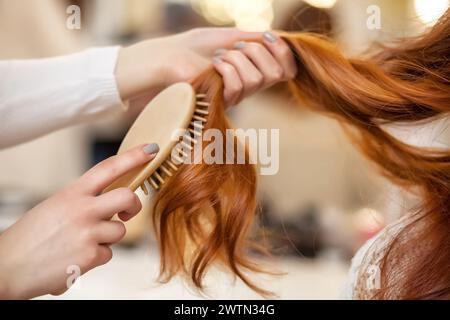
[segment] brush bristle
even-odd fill
[[[196,94],[196,105],[193,116],[188,128],[188,133],[180,140],[180,144],[187,150],[192,151],[198,142],[198,138],[202,136],[202,131],[207,121],[209,103],[201,100],[207,98],[206,94]],[[176,151],[177,155],[172,155],[164,161],[162,165],[154,171],[152,175],[146,180],[151,188],[155,191],[159,190],[162,184],[164,184],[178,169],[184,161],[184,159],[190,156],[180,148],[176,146],[174,150]],[[144,180],[141,186],[141,188],[146,196],[149,192]],[[172,159],[176,161],[175,164]]]

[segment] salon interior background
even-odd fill
[[[244,128],[280,128],[280,169],[277,175],[261,177],[259,193],[263,210],[262,224],[274,235],[270,240],[275,249],[274,256],[269,263],[288,273],[283,277],[259,279],[284,298],[336,298],[344,280],[350,257],[363,241],[377,232],[381,226],[396,218],[405,204],[399,201],[400,191],[375,174],[373,168],[361,158],[347,140],[336,122],[311,112],[294,110],[283,88],[279,87],[249,98],[230,112],[235,125]],[[78,1],[50,0],[0,0],[0,58],[37,58],[74,52],[90,46],[125,44],[151,37],[169,34],[196,27],[216,25],[233,26],[248,30],[287,29],[325,32],[334,37],[348,54],[356,54],[366,49],[372,41],[386,41],[395,37],[416,34],[432,24],[449,5],[448,0],[245,0],[100,0]],[[113,153],[135,114],[129,114],[124,118],[112,117],[99,122],[67,129],[0,153],[0,229],[6,228],[30,207],[82,174],[89,166]],[[178,280],[158,288],[153,281],[158,268],[158,255],[148,233],[131,232],[124,244],[115,248],[115,256],[111,263],[82,277],[81,286],[65,294],[63,298],[198,298]],[[240,283],[233,283],[218,271],[211,274],[211,296],[217,298],[252,298],[257,297]],[[67,7],[74,4],[81,8],[81,29],[67,29]],[[142,229],[146,221],[141,216],[130,229]],[[379,11],[380,20],[372,15]],[[450,135],[443,132],[443,140]]]

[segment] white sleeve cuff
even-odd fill
[[[130,103],[122,101],[118,88],[115,73],[120,47],[118,46],[112,47],[92,48],[87,50],[88,56],[88,74],[91,85],[98,90],[97,105],[102,106],[102,109],[117,108],[121,108],[125,112],[128,108]]]

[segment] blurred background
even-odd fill
[[[359,155],[344,135],[338,122],[295,107],[283,87],[278,86],[249,98],[229,112],[236,128],[280,128],[280,170],[275,176],[261,176],[259,194],[262,215],[260,223],[264,230],[264,241],[273,248],[273,257],[262,262],[286,274],[275,277],[261,277],[258,281],[284,299],[338,299],[353,254],[363,242],[377,233],[385,225],[396,218],[409,202],[402,191],[391,185],[377,174],[376,170]],[[261,31],[272,29],[320,32],[334,38],[348,55],[356,55],[368,49],[373,41],[388,41],[398,37],[417,34],[433,24],[449,5],[447,0],[174,0],[91,0],[87,1],[51,0],[0,0],[0,59],[48,57],[78,51],[92,46],[125,45],[144,39],[171,34],[197,27],[210,26],[236,26],[244,30]],[[65,129],[26,144],[0,151],[0,230],[4,230],[30,208],[79,176],[95,163],[115,153],[134,116],[115,117],[94,123]],[[83,277],[79,286],[68,291],[62,298],[203,299],[177,279],[164,286],[154,282],[158,271],[158,255],[146,218],[143,214],[134,221],[124,242],[114,248],[114,258],[108,265],[95,269]],[[208,278],[208,298],[258,299],[256,294],[218,270],[213,270]],[[67,9],[71,4],[81,7],[81,30],[66,29]],[[367,23],[380,8],[380,28],[372,28]]]

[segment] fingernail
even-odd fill
[[[264,40],[265,40],[270,43],[273,43],[277,41],[277,37],[273,34],[270,32],[267,31],[263,33],[263,36]]]
[[[143,150],[146,154],[154,154],[158,153],[160,149],[158,144],[154,143],[153,143],[145,146]]]
[[[218,49],[214,52],[214,56],[219,56],[223,54],[228,50],[221,48],[219,49]]]
[[[222,59],[218,57],[214,57],[212,61],[213,61],[213,64],[220,64],[223,60]]]
[[[244,41],[240,41],[236,43],[235,42],[234,48],[240,50],[238,49],[243,49],[245,47],[246,43]]]

